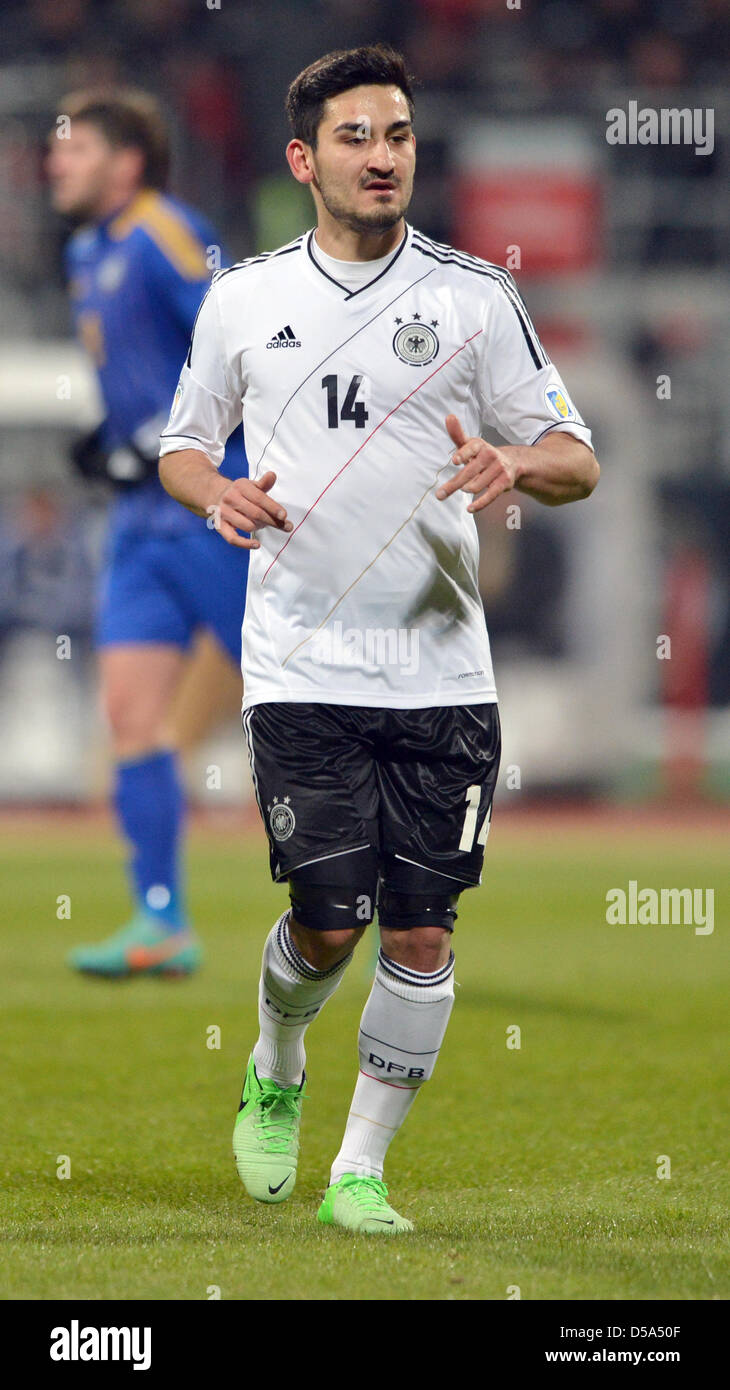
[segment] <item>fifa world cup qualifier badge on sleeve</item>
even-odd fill
[[[290,799],[287,795],[280,800],[275,795],[272,802],[267,805],[268,823],[274,839],[278,841],[283,841],[289,838],[293,832],[296,823],[294,813],[289,803]]]
[[[575,419],[576,413],[566,393],[553,382],[545,391],[545,400],[549,410],[559,420]]]

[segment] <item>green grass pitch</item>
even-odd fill
[[[386,1177],[394,1205],[417,1223],[415,1235],[387,1242],[317,1227],[315,1211],[340,1139],[355,1076],[357,1025],[374,959],[366,938],[340,990],[308,1034],[309,1098],[305,1105],[299,1182],[290,1202],[264,1207],[248,1199],[235,1173],[229,1143],[245,1059],[256,1034],[256,985],[263,937],[288,898],[269,881],[263,836],[198,829],[190,836],[189,873],[193,909],[208,952],[205,969],[191,981],[108,983],[76,978],[63,964],[70,945],[109,933],[127,914],[121,849],[106,828],[47,820],[10,828],[3,836],[2,1033],[4,1086],[1,1295],[10,1299],[177,1299],[300,1300],[507,1300],[604,1299],[726,1299],[730,1293],[730,1256],[727,1243],[728,949],[726,908],[730,887],[726,848],[719,836],[670,827],[662,831],[510,819],[494,818],[482,888],[463,896],[456,935],[458,997],[437,1070],[392,1146]],[[634,878],[642,885],[714,888],[716,923],[712,936],[697,936],[691,926],[607,926],[604,894]],[[56,900],[70,895],[71,920],[56,919]],[[506,1047],[513,1025],[521,1029],[521,1048]],[[206,1046],[212,1026],[220,1028],[220,1049]],[[70,1178],[56,1176],[63,1155],[71,1161]],[[670,1160],[671,1177],[657,1177],[663,1155]]]

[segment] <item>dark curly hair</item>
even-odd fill
[[[413,80],[408,73],[403,56],[389,45],[379,43],[347,50],[337,50],[325,55],[300,72],[289,87],[285,105],[293,136],[316,149],[318,129],[323,117],[326,99],[361,85],[393,85],[400,88],[407,100],[411,121],[414,115]]]

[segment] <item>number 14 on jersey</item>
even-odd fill
[[[356,399],[364,381],[362,375],[353,375],[347,387],[341,387],[338,376],[333,374],[325,376],[320,384],[327,394],[328,429],[337,429],[341,421],[346,422],[352,421],[357,429],[363,429],[369,417],[364,399]],[[339,403],[341,396],[345,396],[340,409]]]

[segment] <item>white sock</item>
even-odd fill
[[[394,962],[380,950],[372,991],[362,1014],[359,1037],[360,1070],[342,1144],[331,1170],[330,1184],[347,1172],[382,1178],[384,1162],[389,1144],[405,1120],[421,1085],[432,1075],[454,1001],[454,952],[445,966],[433,973],[416,972]]]
[[[305,960],[289,936],[289,908],[272,928],[264,947],[259,988],[259,1014],[260,1034],[252,1052],[257,1074],[271,1079],[283,1088],[301,1082],[306,1060],[303,1038],[306,1028],[340,984],[351,954],[327,971],[319,972]]]

